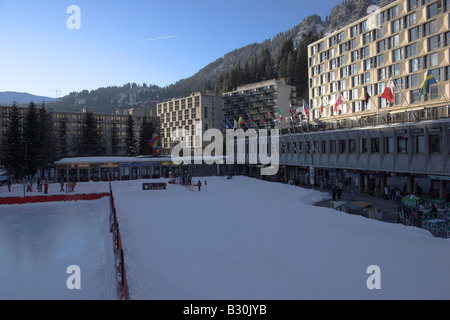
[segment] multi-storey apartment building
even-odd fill
[[[223,117],[222,104],[222,98],[214,95],[211,91],[205,92],[196,92],[181,98],[173,98],[170,100],[161,102],[157,104],[157,115],[159,118],[161,130],[160,131],[161,144],[165,153],[170,153],[173,146],[179,143],[180,136],[179,135],[180,131],[184,131],[183,139],[190,144],[186,146],[192,150],[204,147],[203,140],[203,132],[211,128],[219,128]]]
[[[348,25],[328,35],[309,46],[309,92],[312,111],[309,120],[334,121],[352,118],[359,119],[379,115],[389,115],[393,120],[426,119],[447,116],[449,111],[447,107],[450,89],[450,2],[446,0],[398,0],[355,22]],[[439,85],[431,86],[431,93],[421,96],[420,90],[429,69]],[[381,96],[390,78],[394,81],[397,90],[392,104]],[[334,108],[339,92],[346,101],[338,108]]]
[[[450,76],[450,4],[448,0],[398,0],[324,37],[308,46],[309,64],[309,98],[311,110],[308,124],[297,127],[281,137],[280,159],[281,169],[278,175],[286,181],[295,179],[316,185],[337,184],[363,192],[382,195],[386,187],[391,189],[397,187],[404,193],[423,193],[430,197],[438,197],[450,201],[450,122],[449,114]],[[389,80],[397,87],[392,89],[394,96],[393,103],[382,97]],[[429,70],[436,83],[431,85],[427,94],[420,93]],[[340,95],[344,98],[342,103],[336,103]]]
[[[145,115],[148,121],[153,121],[157,124],[157,119],[148,115],[146,110],[135,108],[133,109],[117,109],[115,113],[93,113],[98,123],[98,128],[101,134],[105,151],[103,155],[109,155],[122,156],[127,154],[126,143],[126,128],[128,115],[132,116],[134,123],[135,137],[138,138],[143,118]],[[52,115],[54,127],[54,132],[58,148],[58,158],[78,156],[78,148],[81,137],[84,116],[84,112],[58,111],[48,110]],[[0,109],[0,122],[2,126],[2,130],[0,130],[0,144],[3,140],[3,136],[10,107],[3,105]],[[25,116],[28,107],[20,107],[19,109],[22,116]]]
[[[223,93],[224,107],[224,122],[233,126],[241,117],[245,124],[243,128],[247,129],[252,126],[254,128],[286,128],[287,123],[286,120],[280,121],[280,116],[279,109],[284,119],[292,116],[291,107],[296,110],[296,91],[294,86],[286,85],[284,81],[273,79],[271,80],[239,86],[236,90],[229,92]],[[250,125],[250,119],[252,120]]]

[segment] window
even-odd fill
[[[418,74],[414,74],[407,77],[406,78],[406,88],[409,88],[418,86]]]
[[[397,64],[393,65],[389,67],[390,69],[390,76],[399,76],[400,74],[400,64]]]
[[[392,61],[395,62],[399,61],[401,58],[401,53],[402,49],[396,49],[392,51]]]
[[[359,142],[361,143],[359,145],[360,149],[359,147],[359,152],[360,154],[364,154],[368,152],[367,143],[367,139],[365,138],[361,138]]]
[[[356,152],[356,140],[354,139],[349,139],[349,153],[355,154]]]
[[[414,41],[421,37],[421,31],[420,33],[421,28],[419,27],[415,27],[408,30],[409,42]]]
[[[438,65],[438,53],[432,53],[434,54],[430,54],[426,56],[425,55],[424,68],[426,68],[433,67]]]
[[[433,4],[428,6],[427,9],[427,19],[429,19],[437,15],[438,13],[438,4],[436,3]]]
[[[419,2],[421,0],[408,0],[408,11],[410,11],[414,9],[420,5]]]
[[[322,141],[322,153],[324,154],[328,153],[327,145],[327,141]]]
[[[371,138],[371,153],[379,153],[379,138]]]
[[[439,36],[434,36],[430,38],[428,38],[428,51],[431,51],[436,49],[439,48]]]
[[[420,136],[415,136],[413,139],[413,152],[417,154],[425,153],[424,152],[424,148],[425,150],[424,143],[424,136],[422,135],[418,135]]]
[[[339,140],[339,153],[343,154],[346,153],[346,140]]]
[[[418,90],[414,90],[410,91],[410,103],[420,102],[418,101],[420,101],[419,92],[420,94],[420,89],[416,89]]]
[[[377,68],[378,67],[384,65],[384,55],[382,54],[377,56],[376,56],[375,60]]]
[[[405,19],[405,27],[409,27],[414,25],[415,23],[416,25],[416,13],[412,13],[412,14],[406,16]]]
[[[331,140],[330,143],[330,153],[334,154],[335,152],[336,154],[336,142],[335,140]]]
[[[409,70],[410,72],[419,71],[417,70],[422,69],[423,59],[422,57],[418,57],[420,58],[411,59],[409,62]]]
[[[393,153],[393,137],[385,137],[384,140],[384,153],[386,154]]]
[[[430,135],[429,138],[429,150],[430,154],[435,154],[440,153],[440,135]]]
[[[397,153],[402,154],[406,154],[407,152],[407,137],[397,137]]]
[[[406,58],[417,55],[417,43],[413,43],[405,47],[406,49]]]
[[[400,40],[399,35],[396,35],[389,38],[389,48],[393,48],[394,47],[399,46],[400,42]]]
[[[391,33],[393,33],[397,32],[403,28],[403,19],[399,19],[394,21],[391,23]]]
[[[432,21],[428,22],[423,25],[423,35],[426,36],[437,32],[438,28],[437,27],[437,20]]]
[[[377,44],[377,52],[379,53],[385,50],[386,50],[386,40],[380,40],[382,41],[378,41]]]

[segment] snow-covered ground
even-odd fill
[[[113,182],[117,211],[124,249],[129,289],[131,299],[337,299],[450,299],[450,240],[435,238],[426,230],[367,219],[326,208],[312,206],[314,202],[324,197],[322,193],[289,185],[267,182],[239,176],[227,181],[225,177],[207,177],[207,191],[190,191],[180,185],[168,185],[168,190],[142,191],[142,181]],[[367,267],[378,265],[380,289],[369,290],[366,284],[372,273],[367,273]]]
[[[326,208],[313,206],[314,202],[328,196],[319,192],[284,184],[268,182],[244,177],[234,177],[230,181],[224,177],[202,177],[202,192],[191,191],[179,185],[169,185],[167,190],[142,190],[142,182],[156,182],[149,180],[113,182],[119,224],[124,247],[130,299],[223,299],[242,300],[267,299],[271,300],[322,299],[450,299],[450,239],[435,238],[426,230],[372,220]],[[109,209],[108,198],[93,201],[61,202],[0,206],[0,299],[117,299],[112,241],[108,226]],[[68,290],[66,285],[68,265],[78,265],[81,269],[81,290]],[[373,265],[379,266],[381,289],[369,290],[366,285],[368,277],[367,268]],[[102,192],[108,191],[106,183],[80,183],[75,190],[79,193]],[[59,194],[59,184],[50,185],[50,194]]]
[[[60,202],[0,206],[0,299],[117,299],[117,285],[115,279],[114,260],[112,236],[109,231],[109,198],[90,201]],[[66,274],[67,268],[72,265],[80,266],[80,279],[81,289],[68,290],[66,283],[71,274]]]

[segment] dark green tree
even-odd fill
[[[38,110],[35,104],[31,102],[26,113],[23,124],[23,135],[24,139],[23,142],[25,150],[25,171],[24,173],[28,176],[34,176],[37,172],[40,160],[40,152],[42,144],[39,136],[40,132],[40,125],[39,121]]]
[[[126,127],[126,143],[127,155],[130,156],[136,156],[137,154],[137,143],[134,130],[134,121],[131,115],[128,115]]]
[[[17,179],[21,178],[23,173],[24,157],[24,148],[22,143],[23,139],[23,135],[21,123],[22,119],[18,106],[15,100],[12,107],[9,111],[7,118],[3,144],[3,157],[2,161],[9,175],[11,175]]]
[[[101,134],[98,127],[98,122],[92,112],[86,112],[84,116],[82,128],[82,132],[81,137],[78,148],[80,156],[96,156],[100,155],[104,152],[104,148]]]
[[[141,125],[141,129],[139,139],[139,153],[142,155],[152,155],[153,151],[151,147],[149,146],[149,142],[152,138],[153,137],[153,133],[156,132],[156,126],[154,122],[155,121],[150,120],[148,121],[147,117],[144,117]]]

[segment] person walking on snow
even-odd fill
[[[197,184],[198,188],[198,191],[201,191],[201,181],[199,180]]]
[[[8,179],[7,186],[8,184],[8,192],[12,192],[11,191],[12,182],[11,179]]]
[[[48,180],[46,179],[44,183],[44,194],[48,194],[48,187],[49,183],[48,185]]]

